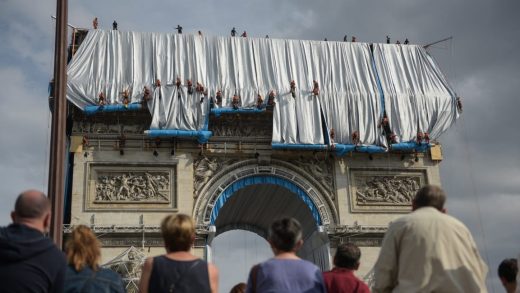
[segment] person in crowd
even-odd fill
[[[438,186],[428,185],[419,189],[412,202],[412,213],[398,219],[390,224],[383,241],[379,256],[374,268],[374,281],[373,292],[486,292],[485,280],[487,272],[487,267],[480,256],[475,243],[469,231],[463,223],[445,213],[444,205],[446,198],[444,191]]]
[[[317,266],[308,261],[299,258],[296,253],[303,245],[301,225],[295,218],[283,218],[272,223],[269,231],[268,240],[275,257],[256,265],[250,270],[247,286],[247,292],[269,292],[273,293],[280,292],[294,292],[292,293],[304,292],[308,293],[315,292],[326,292],[323,281],[322,274]]]
[[[334,268],[330,271],[323,273],[324,282],[328,293],[338,293],[342,292],[347,293],[370,293],[369,287],[362,281],[357,278],[354,273],[359,267],[360,263],[361,253],[360,249],[354,243],[345,243],[339,245],[334,257]]]
[[[29,190],[21,193],[16,200],[14,210],[11,214],[13,223],[6,227],[0,227],[0,273],[1,279],[0,286],[0,292],[62,292],[66,267],[65,255],[56,247],[50,239],[43,235],[49,231],[51,218],[51,205],[44,193],[36,190]]]
[[[245,293],[246,291],[247,286],[246,284],[242,282],[235,285],[230,291],[230,293]]]
[[[518,273],[518,266],[517,259],[512,258],[508,259],[504,259],[500,264],[498,268],[498,274],[499,278],[507,293],[513,293],[517,292],[517,282],[516,278]]]
[[[195,237],[195,228],[192,218],[184,214],[170,215],[163,219],[161,226],[161,231],[166,250],[166,254],[151,258],[147,258],[143,267],[139,288],[141,293],[154,292],[174,292],[185,293],[198,292],[202,293],[209,292],[218,292],[218,269],[212,264],[210,264],[190,253],[190,249],[194,243]]]
[[[117,273],[107,269],[98,267],[101,256],[101,246],[99,241],[91,230],[91,229],[83,225],[75,227],[65,246],[67,259],[69,265],[66,272],[65,279],[65,288],[64,292],[71,293],[81,292],[84,293],[92,292],[119,293],[124,293],[125,289],[121,278]]]

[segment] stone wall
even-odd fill
[[[276,151],[270,148],[268,117],[242,119],[234,116],[229,122],[224,117],[212,122],[216,135],[204,146],[197,145],[194,141],[178,139],[150,139],[143,135],[144,124],[134,122],[147,120],[138,117],[134,120],[125,116],[122,124],[115,125],[105,117],[89,118],[81,117],[74,124],[72,153],[74,151],[70,225],[84,224],[94,227],[104,245],[102,262],[108,262],[130,246],[144,249],[144,255],[157,255],[164,252],[159,231],[160,222],[164,216],[173,213],[184,213],[196,216],[199,206],[210,204],[210,193],[218,195],[219,186],[238,174],[240,170],[262,170],[286,175],[312,187],[316,199],[325,205],[323,212],[329,219],[323,229],[329,236],[332,255],[338,243],[351,240],[361,247],[363,257],[358,275],[362,276],[369,272],[377,258],[380,244],[388,223],[411,210],[411,199],[417,189],[427,183],[440,184],[438,160],[432,160],[429,153],[421,154],[349,154],[344,157],[336,157],[325,151],[316,152]],[[197,220],[197,239],[194,253],[202,257],[206,256],[205,247],[208,235],[212,234],[206,222]],[[246,161],[245,166],[227,171],[226,167]]]

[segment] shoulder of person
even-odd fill
[[[98,274],[112,279],[112,278],[116,280],[120,280],[121,278],[121,276],[119,274],[112,270],[107,268],[99,268]]]

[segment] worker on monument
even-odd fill
[[[274,91],[275,90],[271,90],[269,94],[268,99],[267,105],[270,107],[274,107],[276,104],[275,99],[276,95]]]
[[[95,17],[92,23],[93,27],[93,29],[98,29],[98,19],[99,18]]]
[[[386,39],[386,43],[389,44],[390,44],[391,40],[389,36],[387,34]]]
[[[409,43],[409,41],[407,37],[404,42],[405,45],[408,45]]]
[[[220,108],[222,105],[222,93],[219,89],[216,94],[216,103]]]
[[[388,137],[391,144],[394,144],[398,142],[398,138],[397,135],[392,132],[393,133],[390,133]]]
[[[146,86],[144,86],[143,91],[143,96],[142,100],[143,104],[149,101],[150,99],[151,101],[151,93],[150,89]]]
[[[418,133],[417,131],[416,140],[417,144],[421,144],[424,138],[424,136],[423,132],[419,131]]]
[[[457,97],[456,100],[456,104],[458,112],[461,113],[463,112],[463,105],[461,99],[461,97]]]
[[[106,99],[106,98],[103,92],[100,92],[98,96],[98,104],[99,106],[103,106],[107,104]]]
[[[118,30],[118,24],[114,19],[113,26],[113,30]]]
[[[352,35],[351,42],[356,42],[356,38],[357,37],[353,36]]]
[[[264,101],[261,95],[259,93],[257,96],[257,105],[256,105],[258,109],[261,109],[263,107],[263,103]]]
[[[319,94],[319,85],[317,81],[315,80],[313,80],[313,90],[312,92],[314,96],[318,96]]]
[[[343,42],[348,42],[348,36],[346,35],[344,35]]]
[[[182,34],[183,27],[179,25],[177,25],[176,29],[178,34]]]
[[[204,100],[204,98],[208,98],[208,90],[206,89],[205,88],[202,92],[202,94],[200,100],[200,104],[202,104]]]
[[[398,40],[397,39],[396,44],[400,45],[398,44],[400,44],[402,43]]]
[[[241,34],[241,38],[242,37],[246,38],[247,36],[247,32],[245,31]]]
[[[296,84],[294,80],[291,80],[290,84],[290,88],[291,96],[294,98],[296,98]]]
[[[192,95],[193,93],[193,85],[191,80],[189,78],[187,81],[187,91],[189,95]]]
[[[330,131],[330,135],[329,133],[330,139],[330,144],[332,148],[335,148],[335,132],[334,128],[331,128]]]
[[[205,90],[203,85],[199,82],[197,82],[196,85],[195,89],[198,94],[199,92],[201,95],[204,91]]]
[[[358,145],[360,143],[360,139],[358,131],[354,131],[352,134],[352,142],[354,145]]]
[[[235,37],[237,32],[234,26],[231,31],[231,36],[234,37]]]
[[[232,106],[234,110],[238,110],[240,102],[240,96],[239,96],[235,94],[232,99]]]
[[[123,105],[126,107],[128,107],[128,105],[130,102],[129,92],[128,89],[125,89],[122,93],[123,100],[122,101]]]

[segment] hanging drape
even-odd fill
[[[388,146],[379,124],[386,110],[392,130],[400,143],[414,140],[418,132],[428,132],[433,140],[457,120],[456,96],[431,56],[421,46],[374,44],[373,52],[368,44],[360,43],[227,37],[207,37],[167,33],[145,33],[91,30],[68,66],[67,98],[81,109],[98,104],[98,95],[103,92],[109,105],[123,105],[123,92],[129,92],[130,103],[142,103],[145,86],[149,89],[152,97],[146,104],[152,115],[151,130],[178,130],[197,131],[206,129],[211,99],[213,106],[231,110],[233,96],[240,96],[239,108],[254,110],[257,106],[257,96],[261,95],[266,105],[270,90],[276,93],[276,105],[273,110],[273,127],[272,142],[278,145],[319,145],[335,143],[341,145]],[[319,84],[319,95],[313,95],[313,80]],[[219,90],[222,94],[222,104],[217,106],[216,95]],[[202,84],[206,93],[195,91],[196,83]],[[294,95],[290,85],[293,79],[295,83]],[[192,91],[188,87],[187,80],[193,83]],[[333,128],[335,136],[331,140],[330,133]],[[160,80],[161,85],[156,87],[156,80]],[[175,85],[178,78],[182,86]]]

